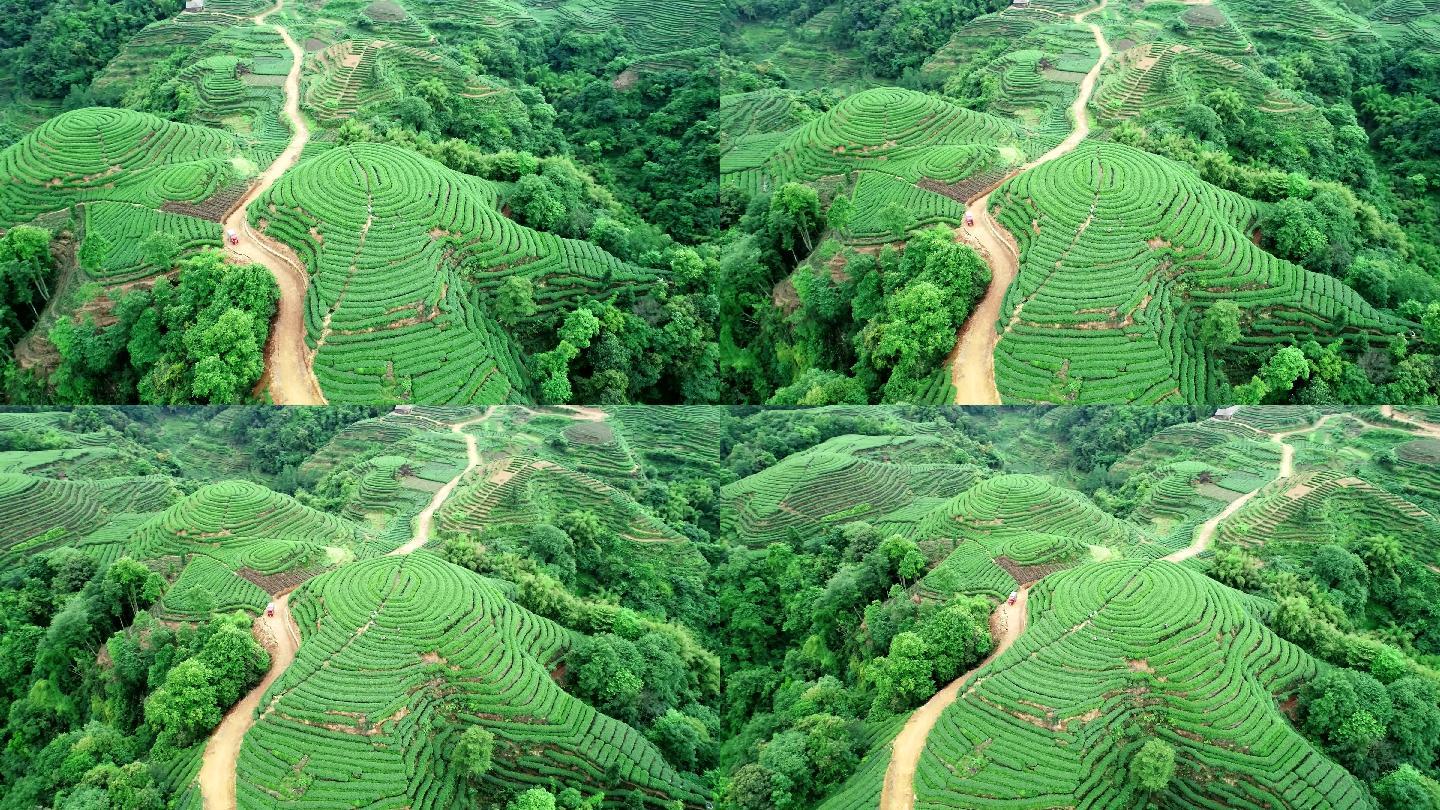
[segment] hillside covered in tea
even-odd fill
[[[1186,407],[729,409],[715,407],[497,408],[88,409],[0,413],[0,718],[0,807],[157,808],[363,806],[742,810],[1007,806],[1414,809],[1440,794],[1440,414],[1433,409],[1246,408],[1213,417]]]
[[[726,47],[743,64],[724,86],[718,118],[722,198],[745,200],[746,212],[721,242],[721,355],[748,388],[774,404],[937,403],[1285,403],[1331,405],[1436,401],[1440,344],[1440,202],[1433,180],[1440,156],[1427,132],[1440,113],[1440,14],[1427,4],[1206,0],[965,2],[803,0],[742,4]]]

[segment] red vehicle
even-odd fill
[[[967,211],[965,214],[964,221],[965,226],[969,227],[973,227],[974,223],[974,217],[972,212]]]
[[[275,614],[275,604],[272,602],[267,605],[265,616],[269,617],[273,617]]]
[[[226,236],[230,246],[238,245],[238,235],[234,229],[227,229]]]

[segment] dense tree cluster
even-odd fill
[[[249,617],[216,615],[209,622],[173,628],[156,620],[148,610],[166,588],[164,578],[146,566],[125,557],[102,569],[91,556],[64,546],[47,554],[35,555],[0,577],[0,711],[6,715],[0,764],[0,808],[26,808],[44,806],[74,810],[97,807],[161,810],[169,799],[152,766],[162,766],[206,736],[223,712],[257,681],[270,663],[267,652],[251,637]]]
[[[109,306],[109,324],[99,320],[90,312],[57,320],[47,336],[59,357],[54,369],[44,378],[12,364],[6,379],[12,400],[69,403],[138,401],[155,404],[240,401],[246,399],[263,373],[263,354],[279,292],[272,276],[262,265],[230,265],[219,250],[208,250],[177,262],[175,280],[161,275],[149,289],[141,287],[117,295]],[[162,251],[167,240],[163,235],[146,243]],[[87,258],[83,249],[79,261],[103,261],[101,257]],[[164,261],[175,262],[173,249]]]
[[[766,398],[771,404],[810,405],[924,401],[960,328],[990,283],[990,270],[977,254],[942,227],[911,232],[902,252],[887,246],[877,255],[841,247],[837,241],[820,238],[847,223],[852,204],[850,196],[838,196],[824,208],[814,188],[789,182],[771,195],[756,195],[720,258],[720,319],[730,326],[721,333],[726,363],[722,370],[732,389]],[[785,287],[793,291],[793,303],[785,303]],[[914,223],[897,225],[901,236]]]
[[[116,2],[101,0],[43,0],[39,2],[17,2],[4,3],[0,21],[0,55],[17,69],[15,76],[20,89],[34,96],[57,99],[73,95],[84,96],[91,80],[121,49],[132,35],[151,22],[171,16],[181,10],[181,0],[123,0]]]

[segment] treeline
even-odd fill
[[[181,260],[175,237],[158,232],[145,241],[146,258],[158,268],[174,268],[174,280],[162,273],[152,285],[118,293],[100,313],[86,310],[59,317],[45,335],[57,354],[53,362],[25,367],[11,361],[5,367],[5,391],[9,401],[19,404],[145,403],[149,404],[230,403],[248,400],[264,369],[264,350],[280,292],[270,272],[260,265],[229,265],[219,250],[208,250]],[[17,301],[23,301],[29,289],[13,284],[0,302],[0,317],[8,311],[17,322]],[[104,258],[82,246],[78,258],[81,267],[97,268]],[[39,229],[15,228],[6,238],[18,231],[35,231]],[[15,265],[31,267],[33,259]],[[41,230],[47,245],[50,233]]]
[[[172,628],[149,612],[166,589],[164,577],[128,557],[102,568],[91,556],[70,547],[31,557],[0,576],[0,711],[7,719],[0,731],[0,809],[50,807],[62,810],[103,807],[156,810],[166,807],[176,787],[165,778],[187,750],[202,742],[226,709],[261,678],[269,663],[268,654],[251,635],[248,615],[216,616],[205,622]]]
[[[181,10],[181,0],[42,0],[38,2],[23,0],[5,0],[0,6],[0,64],[8,65],[20,91],[42,98],[62,99],[72,95],[83,98],[92,79],[118,53],[132,35],[151,22],[172,16]]]

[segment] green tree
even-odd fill
[[[218,619],[219,626],[206,641],[197,658],[209,668],[214,680],[217,704],[227,706],[234,703],[246,689],[259,681],[269,667],[270,655],[254,638],[250,631],[248,618],[239,613],[238,619]]]
[[[210,326],[197,334],[186,335],[190,356],[195,359],[194,378],[191,391],[202,402],[231,403],[241,401],[259,379],[264,369],[263,348],[256,341],[255,314],[235,307],[227,310]]]
[[[82,268],[93,276],[99,276],[114,247],[109,240],[99,233],[89,233],[84,239],[77,253],[77,259]]]
[[[635,718],[637,713],[636,701],[645,685],[642,675],[647,667],[634,643],[612,633],[603,633],[584,639],[576,644],[566,656],[567,676],[575,694],[611,716],[627,720]]]
[[[812,406],[845,404],[856,405],[869,404],[864,390],[856,380],[838,372],[809,368],[798,380],[777,390],[766,403],[773,405]]]
[[[776,775],[772,770],[757,762],[742,765],[727,782],[724,799],[738,810],[773,810],[777,805],[773,798]]]
[[[543,788],[531,788],[522,793],[506,805],[506,810],[556,810],[557,805],[555,796]]]
[[[218,724],[221,718],[221,710],[217,703],[217,688],[214,683],[214,673],[200,660],[191,657],[169,671],[162,686],[153,693],[145,704],[145,719],[157,730],[160,743],[178,749],[190,746]]]
[[[173,267],[180,251],[179,239],[174,234],[164,231],[154,231],[150,236],[146,237],[141,246],[142,254],[148,264],[162,271],[167,271]]]
[[[476,783],[486,775],[492,767],[496,735],[481,726],[473,725],[468,727],[462,733],[455,747],[454,759],[467,779],[472,783]]]
[[[1404,764],[1374,784],[1374,792],[1382,810],[1440,810],[1440,784],[1410,764]]]
[[[897,238],[904,237],[917,223],[916,217],[907,207],[895,202],[889,202],[882,206],[876,215],[877,219],[885,228],[888,233]]]
[[[1171,745],[1157,738],[1153,738],[1146,741],[1131,759],[1128,768],[1130,776],[1141,789],[1151,792],[1162,791],[1168,786],[1174,775],[1175,767],[1175,750]]]
[[[513,275],[506,278],[499,287],[496,294],[495,312],[497,320],[503,325],[511,329],[515,329],[538,312],[538,307],[534,299],[534,287],[532,282],[527,276]]]
[[[913,632],[901,632],[892,639],[887,656],[876,660],[873,666],[875,671],[874,679],[877,686],[875,706],[883,711],[898,712],[917,705],[934,692],[933,666],[929,651],[922,636]]]
[[[1440,301],[1430,302],[1421,319],[1421,335],[1425,343],[1440,352]]]
[[[797,247],[803,244],[806,255],[813,251],[813,237],[823,229],[825,222],[817,192],[809,186],[799,183],[791,182],[785,184],[771,197],[768,218],[768,228],[783,248],[795,256]]]
[[[1212,304],[1206,312],[1201,324],[1201,341],[1213,351],[1224,349],[1237,343],[1241,337],[1239,321],[1240,309],[1233,300],[1223,299]]]
[[[983,598],[961,596],[931,614],[921,625],[920,632],[933,661],[935,680],[940,683],[949,682],[976,664],[989,652],[993,645],[988,622],[990,603]]]
[[[836,230],[842,232],[849,227],[853,220],[855,208],[853,198],[847,195],[837,195],[831,202],[826,214],[828,225]]]
[[[84,775],[79,788],[59,810],[68,810],[77,797],[86,791],[94,791],[93,795],[98,801],[95,806],[104,810],[160,810],[165,807],[164,794],[154,782],[147,763],[138,761],[122,765],[103,763],[91,769]]]
[[[1262,232],[1268,234],[1276,252],[1281,257],[1308,266],[1316,262],[1329,243],[1319,225],[1323,220],[1315,205],[1307,200],[1287,198],[1274,205],[1262,218],[1260,224]]]
[[[525,175],[518,180],[509,200],[510,208],[521,222],[534,228],[547,231],[555,229],[567,215],[566,208],[557,189],[550,179],[537,175]]]
[[[1278,349],[1262,367],[1259,375],[1270,391],[1288,391],[1300,378],[1309,378],[1310,366],[1303,352],[1298,347],[1288,346]]]
[[[667,761],[681,770],[695,772],[698,768],[700,748],[709,742],[709,736],[704,724],[699,720],[674,709],[670,709],[651,726],[647,736],[661,751]]]

